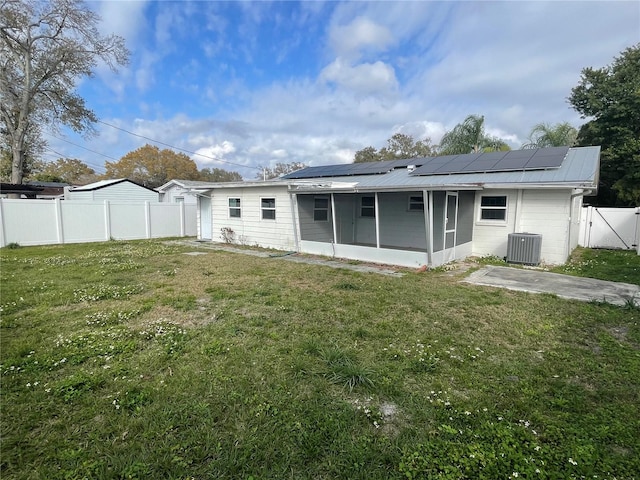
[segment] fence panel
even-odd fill
[[[589,206],[582,209],[579,241],[579,245],[590,248],[637,249],[639,241],[639,231],[638,224],[640,220],[640,207],[632,208],[617,208],[595,207]]]
[[[25,246],[64,243],[77,243],[103,241],[111,239],[124,240],[186,236],[196,236],[196,207],[191,205],[142,202],[127,203],[99,202],[73,202],[26,199],[0,199],[0,248],[12,242]]]
[[[64,243],[77,243],[101,241],[110,240],[106,230],[105,215],[105,205],[100,203],[60,202],[62,211],[62,225]]]

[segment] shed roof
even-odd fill
[[[103,180],[92,183],[82,186],[69,188],[69,191],[73,192],[80,191],[92,191],[104,188],[121,183],[127,182],[157,193],[157,191],[151,188],[145,186],[141,184],[126,178],[122,178],[120,179],[115,179]]]

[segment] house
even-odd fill
[[[159,202],[159,195],[157,191],[127,179],[103,180],[82,186],[74,187],[70,187],[65,189],[64,199],[68,201],[102,201],[106,200],[120,202]]]
[[[549,148],[312,167],[288,174],[275,181],[214,184],[203,196],[198,197],[198,239],[218,242],[227,241],[290,251],[412,267],[441,265],[470,256],[507,256],[509,245],[512,235],[527,232],[537,239],[539,261],[548,264],[563,264],[577,244],[582,196],[594,194],[597,188],[601,147]]]
[[[160,201],[163,202],[193,204],[194,206],[197,202],[197,197],[208,190],[214,184],[211,182],[173,179],[157,188],[157,190],[160,194]]]

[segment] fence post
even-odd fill
[[[58,198],[54,199],[55,205],[56,228],[57,232],[58,244],[64,244],[64,237],[63,222],[62,215],[61,200]]]
[[[105,231],[105,236],[107,241],[111,240],[111,233],[110,210],[110,204],[109,200],[104,200],[104,209]]]
[[[0,198],[0,247],[4,247],[6,245],[5,230],[4,220],[3,207],[3,199]]]
[[[145,215],[145,226],[146,238],[149,239],[151,238],[151,228],[150,209],[150,205],[149,201],[145,201],[144,203]]]
[[[179,202],[180,208],[180,236],[183,237],[185,236],[186,227],[185,224],[185,203],[183,202]]]

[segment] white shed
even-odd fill
[[[125,178],[124,179],[104,180],[77,187],[70,187],[65,190],[64,199],[70,201],[88,201],[92,202],[105,200],[123,202],[159,202],[159,194],[157,191],[132,181]]]

